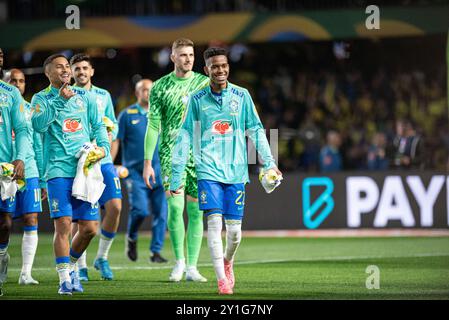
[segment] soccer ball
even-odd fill
[[[128,177],[129,173],[129,171],[126,167],[122,166],[115,166],[117,174],[119,177],[120,178],[124,179],[124,178]]]

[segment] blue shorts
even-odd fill
[[[13,218],[15,219],[19,218],[25,214],[30,213],[37,213],[42,212],[41,194],[41,190],[39,184],[39,178],[31,178],[26,180],[26,188],[23,192],[18,191],[16,194],[16,209]]]
[[[50,212],[50,217],[54,219],[61,217],[68,216],[72,217],[72,221],[85,220],[99,220],[99,208],[98,203],[94,205],[84,201],[72,197],[72,187],[74,178],[56,178],[48,180],[48,197]]]
[[[104,190],[102,195],[99,200],[100,205],[102,206],[110,200],[113,199],[122,199],[122,192],[121,187],[120,180],[114,167],[115,166],[111,163],[101,165],[101,169],[104,179],[104,183],[106,186]]]
[[[8,199],[4,200],[6,201],[1,200],[1,196],[0,198],[0,213],[7,213],[14,214],[16,206],[16,197],[12,197]]]
[[[217,209],[221,210],[225,219],[232,220],[242,220],[244,212],[245,190],[245,186],[243,183],[235,184],[227,184],[210,180],[198,180],[198,198],[200,210],[206,210]]]

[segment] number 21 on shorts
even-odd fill
[[[239,206],[243,206],[245,203],[245,191],[237,191],[237,197],[235,201],[235,204]]]

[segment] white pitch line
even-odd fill
[[[349,256],[327,257],[314,257],[294,259],[282,259],[260,260],[249,260],[245,261],[235,262],[235,265],[262,264],[276,263],[291,262],[303,262],[326,261],[338,261],[357,260],[393,258],[393,259],[400,258],[410,258],[433,257],[449,257],[449,253],[423,253],[421,254],[407,255],[385,256],[380,255],[374,256]],[[112,270],[151,270],[172,269],[174,265],[158,266],[131,266],[118,265],[114,266],[110,266]],[[197,265],[200,267],[210,267],[214,266],[210,263],[203,263]],[[33,268],[33,271],[47,271],[51,268]],[[21,271],[21,269],[17,268],[9,268],[10,271]]]

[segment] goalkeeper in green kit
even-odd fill
[[[189,159],[183,174],[183,187],[180,193],[172,196],[169,191],[169,183],[171,175],[172,154],[177,134],[182,125],[190,93],[207,86],[210,79],[201,74],[193,72],[194,54],[193,41],[182,38],[173,41],[171,59],[175,66],[174,71],[161,78],[155,82],[150,95],[149,119],[145,139],[144,163],[143,178],[149,189],[156,183],[155,175],[151,162],[157,143],[160,128],[161,130],[159,153],[160,157],[162,176],[168,204],[168,228],[176,260],[176,263],[168,280],[177,282],[181,280],[185,272],[187,281],[207,282],[207,280],[197,270],[197,264],[203,236],[203,213],[199,210],[196,172],[194,167],[192,151],[189,152]],[[184,192],[186,195],[188,223],[186,232],[183,218],[183,214],[185,202]],[[184,253],[184,239],[187,232],[187,262]]]

